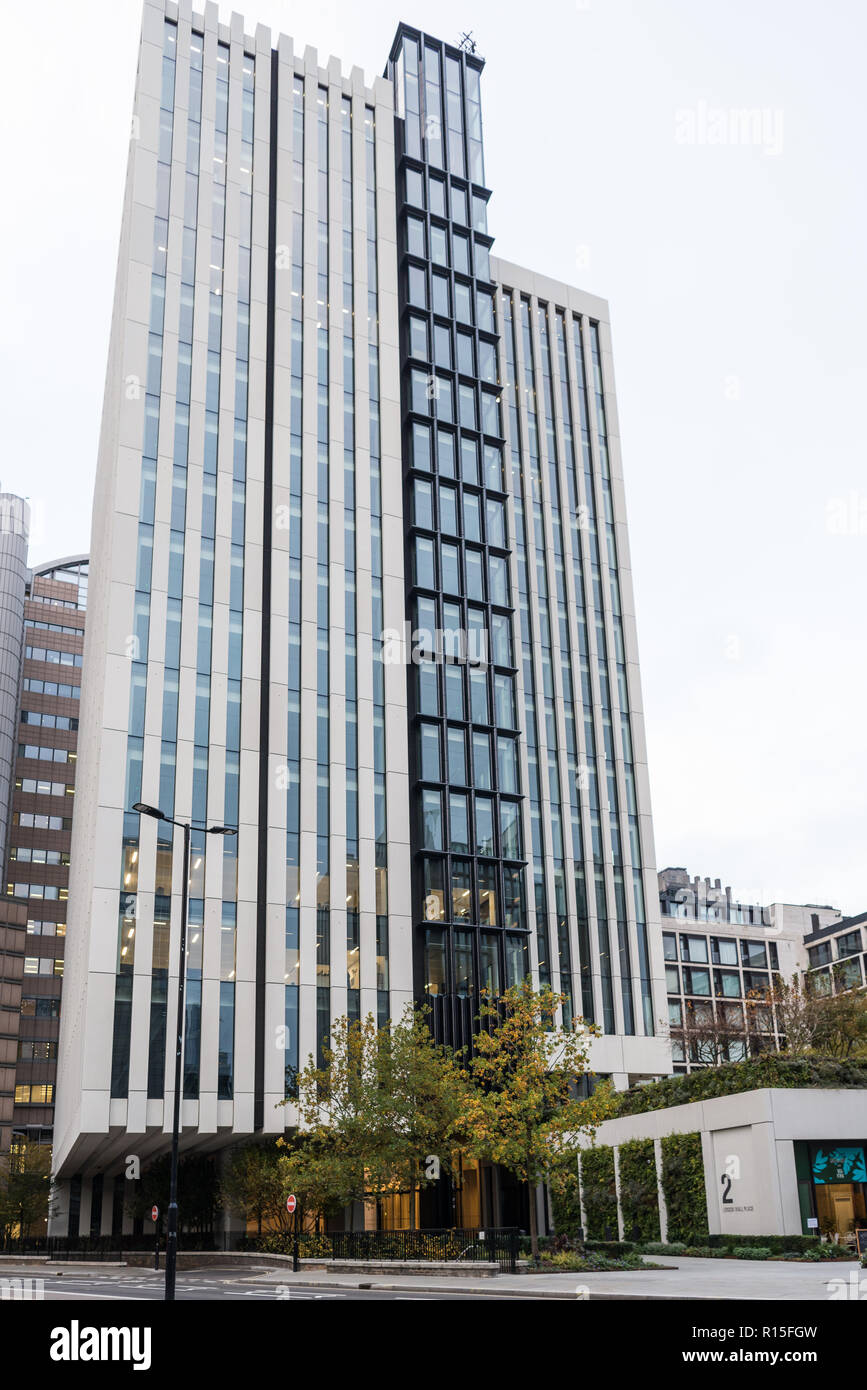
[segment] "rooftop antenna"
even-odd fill
[[[473,37],[472,30],[466,33],[462,33],[459,43],[459,48],[471,54],[475,54],[477,50],[477,44]]]

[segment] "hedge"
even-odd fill
[[[660,1240],[660,1220],[654,1144],[652,1139],[636,1139],[622,1143],[619,1147],[619,1175],[620,1207],[623,1219],[624,1234],[630,1239],[642,1242]]]
[[[574,1236],[582,1225],[579,1188],[577,1182],[565,1188],[553,1185],[549,1188],[551,1201],[554,1231],[559,1235]]]
[[[581,1156],[581,1184],[586,1220],[586,1235],[589,1240],[603,1240],[610,1232],[612,1238],[617,1236],[617,1205],[613,1148],[609,1146],[600,1146],[583,1150]]]
[[[631,1115],[750,1090],[768,1088],[825,1088],[844,1089],[867,1088],[867,1061],[808,1056],[794,1056],[783,1053],[767,1053],[760,1056],[680,1075],[668,1077],[656,1082],[640,1085],[615,1095],[615,1115]]]
[[[704,1171],[700,1132],[666,1136],[661,1140],[662,1158],[662,1186],[668,1215],[667,1238],[669,1242],[685,1242],[692,1245],[708,1244],[708,1231]]]

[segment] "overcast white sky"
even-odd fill
[[[745,898],[831,903],[852,914],[867,908],[864,795],[867,773],[865,586],[867,511],[863,402],[867,393],[864,138],[867,8],[854,0],[566,0],[520,5],[510,0],[414,0],[404,9],[382,0],[248,0],[248,30],[259,20],[373,75],[381,71],[400,18],[453,41],[472,28],[488,64],[483,82],[486,158],[497,253],[610,300],[637,605],[658,862],[721,878]],[[3,314],[0,378],[5,439],[0,484],[33,499],[35,560],[86,550],[140,19],[140,0],[43,0],[38,9],[6,0],[0,82],[6,195],[0,242]],[[748,108],[765,113],[756,138],[720,144],[719,115]]]

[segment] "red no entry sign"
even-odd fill
[[[153,1205],[151,1211],[151,1217],[154,1222],[158,1219],[159,1213],[159,1209],[157,1205]]]
[[[294,1194],[290,1194],[287,1198],[286,1205],[287,1210],[291,1215],[295,1212],[297,1205],[297,1199]]]

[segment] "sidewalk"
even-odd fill
[[[751,1300],[829,1301],[829,1280],[848,1281],[851,1271],[863,1274],[855,1260],[799,1264],[771,1261],[742,1261],[715,1259],[680,1259],[660,1255],[657,1260],[665,1269],[586,1273],[555,1273],[516,1275],[497,1275],[479,1280],[469,1276],[443,1278],[420,1273],[409,1276],[378,1274],[360,1275],[322,1270],[298,1272],[270,1270],[243,1280],[258,1286],[274,1284],[276,1297],[291,1298],[292,1284],[338,1289],[381,1288],[385,1290],[465,1294],[470,1292],[495,1298],[534,1296],[558,1300]]]

